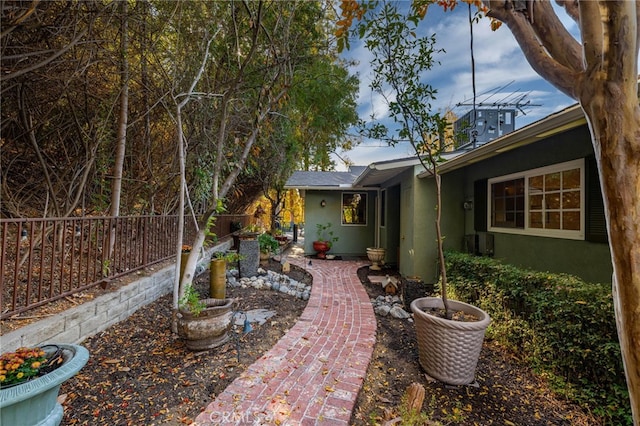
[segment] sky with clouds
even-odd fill
[[[518,112],[516,119],[516,128],[520,128],[576,103],[544,80],[530,67],[509,29],[504,25],[496,31],[491,30],[489,20],[485,18],[474,24],[473,28],[476,89],[476,102],[513,102],[524,94],[523,102],[529,102],[530,106],[523,108],[524,113]],[[438,111],[452,109],[459,117],[471,110],[471,106],[455,106],[461,103],[469,104],[473,103],[470,38],[467,4],[461,3],[452,11],[443,12],[440,7],[430,7],[425,20],[420,23],[420,31],[426,34],[436,33],[436,49],[444,49],[445,53],[437,54],[436,59],[441,63],[431,70],[428,79],[438,92],[434,107]],[[369,87],[371,76],[369,61],[371,56],[360,40],[351,40],[351,48],[343,53],[343,57],[356,62],[350,72],[358,74],[360,79],[359,104],[358,112],[361,119],[367,120],[375,110],[376,117],[385,117],[387,108]],[[338,152],[341,157],[347,157],[357,165],[367,165],[373,162],[403,158],[413,156],[409,143],[388,147],[383,141],[363,140],[359,146],[347,152]],[[577,33],[577,28],[573,22],[563,11],[558,11],[559,16],[573,35]],[[344,166],[336,155],[337,170],[346,170]]]

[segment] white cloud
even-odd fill
[[[527,62],[511,32],[505,27],[492,31],[487,18],[473,25],[476,98],[476,102],[512,103],[520,99],[533,105],[541,105],[523,108],[526,114],[518,113],[516,124],[518,128],[558,111],[575,102],[560,92],[539,76]],[[426,20],[420,23],[420,31],[424,34],[436,34],[436,48],[447,51],[434,56],[441,64],[435,66],[425,77],[438,91],[437,98],[433,105],[434,110],[441,111],[451,108],[460,115],[471,109],[471,105],[455,107],[459,103],[471,104],[473,100],[469,27],[466,6],[461,3],[453,12],[442,12],[441,8],[433,6],[429,9]],[[360,76],[359,101],[359,116],[368,121],[373,111],[378,118],[388,115],[388,108],[380,95],[373,94],[369,86],[372,77],[369,63],[371,55],[360,40],[352,40],[352,48],[343,56],[358,63],[351,70]],[[378,147],[383,143],[375,141],[365,141],[362,146],[345,154],[358,165],[365,165],[372,162],[412,156],[410,146],[403,144],[394,148]],[[560,19],[570,24],[570,30],[575,33],[577,28],[566,15]]]

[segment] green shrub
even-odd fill
[[[258,236],[259,248],[261,252],[270,254],[274,254],[278,252],[279,248],[279,243],[271,234],[263,233]]]
[[[457,299],[476,305],[487,312],[492,317],[492,323],[487,331],[487,337],[515,350],[537,371],[549,378],[555,389],[604,419],[608,424],[631,424],[631,413],[616,328],[610,284],[588,283],[568,274],[553,274],[520,269],[491,258],[448,252],[446,258],[448,276]]]

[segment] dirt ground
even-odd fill
[[[275,344],[295,323],[307,304],[303,301],[271,290],[231,288],[226,296],[239,298],[238,309],[243,311],[259,308],[273,310],[277,314],[261,326],[254,324],[251,332],[243,336],[241,327],[235,327],[230,342],[214,350],[197,353],[187,350],[182,341],[170,332],[171,300],[169,295],[138,311],[134,316],[83,342],[91,354],[89,362],[77,375],[63,384],[60,392],[65,410],[63,425],[169,425],[190,424],[209,402],[254,361]],[[431,421],[412,424],[473,425],[596,425],[595,421],[578,408],[553,397],[544,382],[518,363],[516,358],[490,342],[485,343],[478,366],[477,381],[473,386],[450,387],[428,379],[419,367],[413,325],[410,321],[377,316],[378,327],[376,344],[365,382],[356,404],[351,423],[357,425],[411,424],[406,421],[398,422],[400,400],[407,387],[415,381],[427,389],[423,410]],[[374,272],[365,267],[359,270],[359,276],[372,299],[383,293],[382,289],[368,280],[368,275],[394,273],[390,270]],[[301,269],[294,267],[289,275],[300,281],[311,282],[311,276]],[[208,274],[202,274],[196,281],[196,286],[204,296],[208,291]],[[425,289],[406,289],[406,304]],[[271,261],[268,268],[280,272],[280,262]]]
[[[227,288],[227,298],[239,298],[235,310],[242,311],[261,308],[275,311],[276,315],[262,325],[252,324],[253,330],[244,335],[240,326],[234,328],[228,343],[209,351],[193,352],[185,347],[184,342],[171,332],[171,295],[166,296],[141,309],[128,319],[83,342],[91,354],[88,364],[75,376],[62,385],[61,392],[65,399],[63,425],[170,425],[191,424],[196,416],[243,371],[277,342],[296,321],[306,306],[306,302],[279,292],[244,288]],[[208,295],[209,276],[206,272],[196,279],[195,285],[202,296]],[[311,275],[293,266],[289,276],[299,281],[311,283]],[[272,262],[269,269],[281,270],[280,262]],[[240,313],[237,318],[245,318]]]
[[[465,386],[449,386],[429,378],[419,366],[417,345],[413,323],[407,320],[377,316],[377,337],[373,355],[364,385],[359,395],[352,418],[352,425],[372,425],[393,424],[400,414],[399,404],[408,386],[415,382],[425,386],[425,400],[422,408],[432,422],[416,424],[469,425],[597,425],[596,420],[576,407],[553,396],[547,384],[518,361],[514,354],[510,354],[491,342],[485,340],[476,372],[476,383]],[[391,274],[395,271],[372,272],[365,266],[357,272],[371,299],[385,293],[381,286],[371,284],[368,275]],[[416,287],[406,290],[404,299],[407,312],[411,301],[429,289]]]

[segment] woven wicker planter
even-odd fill
[[[482,347],[485,331],[490,322],[490,317],[482,310],[466,303],[450,300],[449,305],[450,309],[463,312],[477,317],[480,321],[470,322],[464,322],[445,319],[423,312],[432,308],[441,309],[443,305],[441,298],[432,297],[416,298],[411,304],[411,309],[414,314],[414,319],[419,352],[419,360],[422,367],[428,375],[447,384],[456,385],[470,384],[474,381],[476,367]]]

